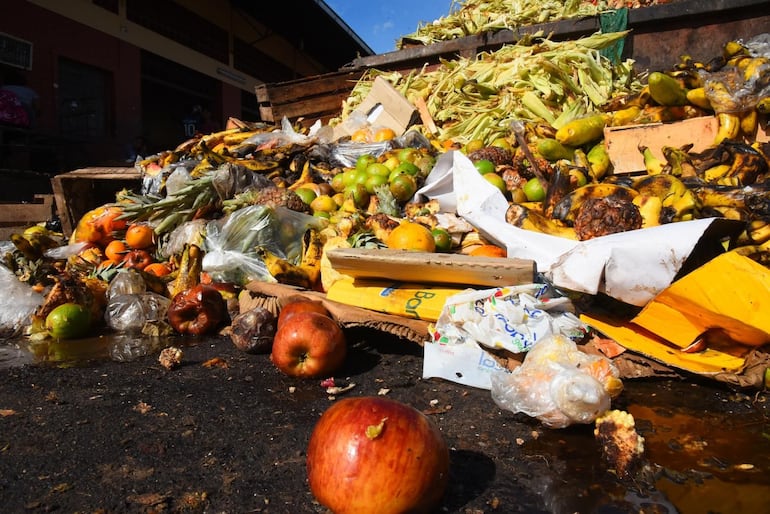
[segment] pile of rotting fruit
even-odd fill
[[[45,341],[68,341],[107,331],[149,336],[229,334],[239,350],[271,354],[271,361],[288,376],[329,378],[346,358],[345,334],[323,306],[306,298],[287,298],[277,313],[262,307],[249,308],[243,288],[252,282],[272,282],[322,294],[340,278],[324,254],[340,247],[468,254],[475,257],[506,257],[506,253],[455,213],[441,211],[440,201],[414,197],[445,152],[460,152],[508,202],[505,221],[518,228],[578,240],[704,217],[725,217],[744,223],[738,235],[723,242],[725,249],[767,264],[770,245],[769,144],[752,141],[767,112],[770,59],[737,42],[726,43],[723,57],[706,64],[684,58],[670,71],[649,74],[644,85],[623,65],[613,65],[598,52],[625,35],[620,33],[561,43],[532,39],[478,59],[474,64],[486,70],[492,67],[506,76],[502,84],[484,84],[475,66],[452,63],[409,80],[409,86],[429,91],[444,108],[432,114],[436,131],[417,125],[401,135],[386,127],[360,126],[335,139],[335,127],[317,124],[308,130],[284,120],[280,127],[231,119],[225,131],[198,135],[171,150],[141,160],[142,191],[120,191],[114,200],[83,215],[67,242],[42,226],[30,227],[4,247],[3,274],[27,288],[18,296],[34,307],[9,330],[24,331],[33,350],[45,352]],[[704,151],[692,152],[690,146],[663,148],[664,161],[641,147],[645,165],[639,174],[615,175],[603,141],[604,127],[714,115],[720,124],[714,142]],[[365,423],[365,438],[373,445],[419,424],[419,442],[433,458],[422,461],[434,483],[422,484],[435,493],[447,486],[446,445],[419,413],[371,399],[363,405],[328,412],[348,427],[355,418]],[[630,474],[644,449],[631,417],[606,405],[589,419],[596,422],[596,433],[619,475]],[[557,340],[558,351],[539,356],[546,361],[558,353],[579,360],[609,396],[621,392],[616,369]],[[323,504],[336,501],[324,496],[324,476],[340,460],[322,454],[330,431],[320,424],[318,441],[311,440],[308,468],[313,493]],[[165,368],[173,369],[184,357],[180,347],[166,347],[158,357]],[[405,509],[428,510],[439,498],[420,490]],[[548,412],[552,426],[566,426],[561,412]],[[321,357],[313,358],[308,346],[321,350]],[[354,107],[359,88],[344,108]]]

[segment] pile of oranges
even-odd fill
[[[86,244],[79,254],[80,258],[95,265],[107,264],[120,267],[141,270],[159,276],[168,275],[173,270],[169,262],[157,262],[155,255],[156,243],[154,230],[149,224],[138,222],[129,224],[121,218],[122,210],[116,206],[103,206],[89,212],[81,218],[71,238],[70,243],[82,242]]]

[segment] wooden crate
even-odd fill
[[[284,116],[293,121],[302,118],[302,125],[309,126],[319,119],[324,123],[341,113],[342,103],[348,96],[362,74],[364,70],[351,70],[326,74],[285,82],[258,85],[255,89],[256,95],[259,103],[260,115],[263,121],[280,122]]]
[[[55,212],[54,203],[54,195],[50,194],[40,194],[34,196],[34,201],[26,203],[0,203],[0,240],[8,240],[11,234],[21,232],[28,227],[51,219]]]
[[[71,234],[81,217],[90,210],[115,200],[116,193],[123,189],[138,191],[141,185],[141,174],[133,167],[94,167],[80,169],[54,176],[51,181],[57,210],[62,223],[62,229],[66,236]]]

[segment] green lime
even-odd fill
[[[390,182],[389,188],[395,199],[399,202],[406,202],[414,196],[417,188],[415,178],[405,173],[400,173],[393,177],[393,178]]]
[[[342,176],[341,180],[343,185],[343,190],[348,187],[354,184],[356,176],[356,171],[353,167],[342,172]]]
[[[452,238],[449,232],[445,229],[440,227],[436,227],[431,231],[435,244],[437,252],[441,252],[445,253],[451,251],[452,242]]]
[[[375,176],[373,175],[388,177],[392,170],[385,165],[386,164],[380,163],[371,163],[366,169],[367,175],[371,176]]]
[[[91,324],[91,318],[90,313],[84,306],[74,303],[66,303],[56,307],[50,312],[46,318],[45,323],[46,328],[52,337],[58,339],[72,339],[82,337],[88,334]]]
[[[487,159],[481,159],[474,162],[474,165],[479,172],[479,173],[483,175],[489,173],[493,173],[496,171],[496,167],[494,163]]]
[[[376,175],[370,175],[364,184],[367,192],[371,194],[375,193],[375,188],[388,183],[388,176]]]
[[[546,193],[539,180],[537,177],[533,177],[524,184],[523,189],[524,193],[526,196],[528,201],[533,202],[537,202],[545,200]]]
[[[299,188],[294,191],[302,200],[305,204],[310,205],[317,196],[315,192],[311,189],[307,188]]]
[[[408,147],[406,148],[402,148],[398,150],[397,155],[398,160],[402,163],[407,162],[413,162],[419,155],[419,151],[415,148]]]
[[[420,172],[420,168],[415,164],[408,161],[404,161],[396,167],[393,171],[397,173],[404,173],[408,174],[412,176],[416,176]]]
[[[361,154],[357,159],[355,165],[355,169],[359,171],[365,171],[368,166],[373,163],[377,160],[375,156],[370,154]]]

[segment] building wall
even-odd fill
[[[181,120],[193,103],[205,103],[221,127],[230,116],[240,117],[243,94],[253,95],[256,84],[334,71],[327,70],[268,28],[261,25],[221,0],[157,0],[152,4],[158,11],[187,14],[190,19],[217,25],[227,37],[226,56],[215,58],[201,45],[197,51],[179,42],[189,36],[196,43],[199,32],[185,33],[186,27],[176,19],[154,19],[145,12],[146,23],[134,23],[127,18],[129,8],[139,13],[144,3],[129,5],[132,0],[3,0],[0,31],[34,43],[32,69],[26,73],[28,83],[40,96],[40,117],[34,130],[49,138],[39,142],[58,154],[46,167],[45,172],[59,172],[86,166],[125,164],[127,148],[136,137],[151,135],[155,142],[153,150],[162,150],[182,141]],[[86,140],[62,130],[61,118],[63,106],[59,84],[61,58],[101,70],[109,76],[111,106],[104,133]],[[236,42],[248,42],[244,63],[251,59],[250,72],[264,70],[264,79],[235,68],[234,50]],[[0,167],[36,167],[24,154],[23,159],[12,164],[0,162]],[[160,94],[159,98],[147,99],[148,90]],[[220,84],[211,93],[210,81]]]

